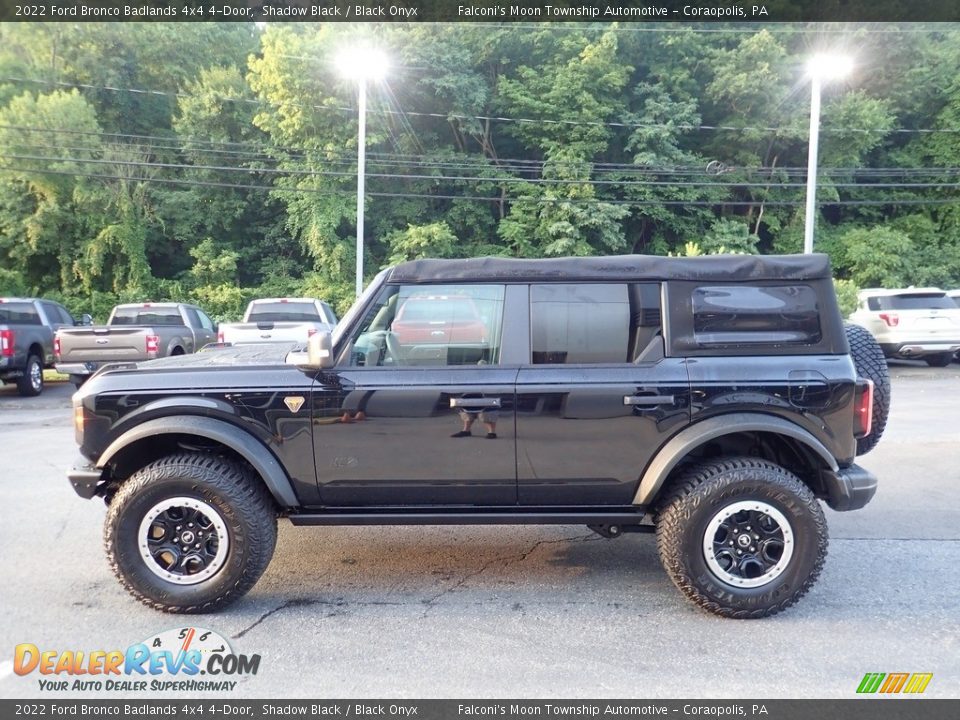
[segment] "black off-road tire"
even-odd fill
[[[121,485],[109,506],[104,529],[104,542],[110,566],[121,583],[135,598],[155,609],[172,613],[202,613],[216,611],[239,599],[257,582],[269,563],[275,547],[277,531],[276,510],[272,497],[251,470],[240,463],[218,456],[195,453],[184,453],[164,457],[142,468]],[[141,522],[153,507],[169,499],[183,497],[198,500],[217,512],[224,522],[229,545],[224,562],[212,576],[196,584],[178,584],[164,579],[149,567],[138,546]]]
[[[856,455],[864,455],[876,446],[883,434],[888,418],[891,400],[891,386],[888,366],[883,351],[870,332],[861,326],[853,324],[845,324],[845,329],[853,360],[859,376],[874,381],[872,433],[856,440]]]
[[[36,355],[30,354],[28,358],[22,374],[17,380],[17,386],[18,392],[21,396],[28,397],[38,396],[42,393],[44,385],[43,380],[43,363],[41,358]]]
[[[819,575],[827,553],[828,535],[824,514],[815,496],[796,476],[777,465],[762,459],[746,457],[731,457],[689,467],[673,480],[660,502],[656,523],[657,544],[662,564],[674,584],[689,598],[702,608],[720,616],[739,619],[763,618],[779,612],[793,604],[809,590]],[[780,573],[757,587],[737,587],[719,575],[708,563],[704,545],[711,522],[737,503],[755,503],[782,513],[789,525],[793,551]]]
[[[949,366],[954,358],[954,353],[947,352],[943,353],[940,353],[924,356],[923,359],[930,367],[935,367],[940,368]]]

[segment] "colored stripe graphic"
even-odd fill
[[[906,693],[923,693],[932,678],[933,674],[931,673],[917,673],[912,675],[903,692]]]
[[[876,692],[885,676],[885,673],[866,673],[857,690],[857,693],[870,694]]]
[[[855,691],[860,694],[872,694],[878,692],[882,694],[897,694],[901,693],[914,694],[923,693],[932,679],[933,673],[866,673]]]
[[[899,693],[905,684],[909,675],[908,673],[890,673],[880,689],[880,693],[890,694],[895,693]]]

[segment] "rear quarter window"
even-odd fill
[[[757,286],[742,285],[738,286],[704,286],[693,290],[692,301],[694,338],[700,347],[722,347],[752,345],[815,344],[821,340],[820,318],[816,292],[810,286],[801,285]]]

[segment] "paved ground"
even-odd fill
[[[112,577],[99,544],[103,504],[79,500],[68,487],[63,473],[74,457],[68,385],[50,386],[41,398],[20,399],[10,387],[0,388],[0,495],[4,504],[0,533],[4,573],[0,596],[0,697],[38,696],[37,678],[11,675],[12,648],[28,641],[48,649],[120,649],[164,630],[193,624],[223,633],[238,652],[262,654],[261,672],[243,681],[233,696],[352,697],[683,697],[850,697],[865,672],[933,672],[927,696],[960,698],[960,465],[960,365],[938,371],[906,362],[894,367],[894,412],[883,443],[861,461],[881,477],[880,493],[863,512],[828,514],[832,539],[826,568],[814,590],[792,610],[766,621],[739,622],[717,619],[691,607],[662,573],[651,536],[627,536],[610,542],[577,527],[296,529],[283,522],[276,557],[262,580],[245,599],[222,614],[184,619],[155,613],[131,600]]]

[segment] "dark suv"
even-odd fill
[[[828,548],[822,500],[835,510],[861,509],[874,495],[877,480],[853,461],[877,442],[890,386],[879,347],[853,327],[854,356],[839,312],[826,256],[814,256],[670,258],[637,256],[540,260],[482,259],[413,261],[381,272],[331,334],[319,333],[285,359],[269,346],[218,349],[190,357],[116,366],[99,372],[74,398],[77,438],[83,456],[68,477],[81,497],[103,496],[109,506],[104,539],[113,570],[132,595],[158,609],[175,612],[208,612],[234,601],[254,585],[272,557],[278,515],[297,525],[406,524],[584,524],[611,539],[625,532],[655,532],[663,564],[676,585],[700,606],[727,617],[762,617],[788,607],[806,592],[819,574]]]

